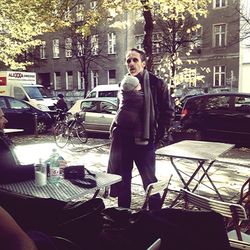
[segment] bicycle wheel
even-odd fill
[[[58,123],[54,129],[54,138],[55,142],[58,147],[62,148],[66,146],[69,140],[69,131],[68,127],[66,123],[59,123],[59,125]]]
[[[74,125],[76,126],[76,134],[78,138],[82,143],[86,143],[88,139],[87,131],[86,130],[84,126],[82,125],[84,124],[78,124]]]

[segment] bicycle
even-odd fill
[[[56,124],[54,128],[54,139],[57,146],[61,148],[65,147],[68,143],[69,141],[73,142],[73,137],[77,137],[81,143],[85,143],[88,141],[88,137],[87,132],[84,126],[84,122],[85,114],[84,112],[78,112],[73,115],[73,119],[69,117],[73,114],[67,112],[67,113],[59,111],[58,116],[58,118],[56,115]]]

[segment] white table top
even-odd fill
[[[193,140],[184,140],[164,147],[157,150],[155,155],[189,159],[193,160],[197,160],[212,161],[214,160],[222,154],[233,148],[236,145],[232,144],[216,142],[199,141]]]
[[[100,172],[101,173],[97,172],[96,177],[97,187],[93,188],[84,188],[77,186],[73,184],[69,181],[62,178],[59,183],[55,184],[48,183],[44,186],[36,186],[34,180],[16,183],[8,184],[0,184],[0,189],[26,195],[38,197],[43,198],[53,198],[59,200],[65,201],[69,201],[83,197],[84,195],[93,193],[97,190],[111,185],[121,181],[121,176],[117,175]]]

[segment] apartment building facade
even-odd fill
[[[123,29],[117,28],[109,27],[107,23],[103,23],[98,32],[90,37],[91,50],[92,56],[89,64],[88,77],[89,85],[87,90],[84,83],[83,70],[83,63],[78,59],[84,57],[84,52],[81,46],[78,42],[74,42],[72,37],[66,31],[46,34],[42,37],[43,43],[39,50],[39,57],[35,64],[29,70],[36,72],[40,83],[53,90],[55,94],[59,93],[64,93],[68,101],[74,102],[76,99],[84,97],[86,93],[94,87],[101,84],[112,84],[119,83],[126,71],[124,60],[127,49],[134,47],[143,48],[143,22],[133,25],[134,15],[125,13],[118,18],[125,20],[126,24]],[[238,1],[232,0],[213,0],[209,8],[209,13],[206,19],[203,18],[198,21],[202,26],[199,46],[194,49],[188,59],[196,60],[198,64],[190,65],[184,63],[187,58],[183,58],[184,64],[182,66],[189,70],[183,83],[190,88],[199,88],[206,89],[210,91],[219,91],[223,90],[234,91],[238,91],[239,77],[239,41],[240,19],[235,8]],[[154,33],[154,47],[157,48],[157,42],[158,36]],[[94,6],[96,1],[89,1],[90,8]],[[154,51],[159,59],[161,56],[159,50]],[[203,81],[198,80],[202,74],[204,77]],[[76,48],[75,53],[73,47]]]

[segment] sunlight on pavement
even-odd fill
[[[15,147],[15,151],[19,160],[23,164],[29,164],[38,162],[40,158],[43,160],[47,160],[52,152],[52,149],[56,148],[58,152],[66,161],[70,165],[75,165],[79,164],[87,166],[93,166],[92,170],[100,170],[105,171],[108,164],[108,154],[102,154],[90,152],[75,152],[71,150],[58,148],[54,143],[38,143],[40,144],[20,145]]]

